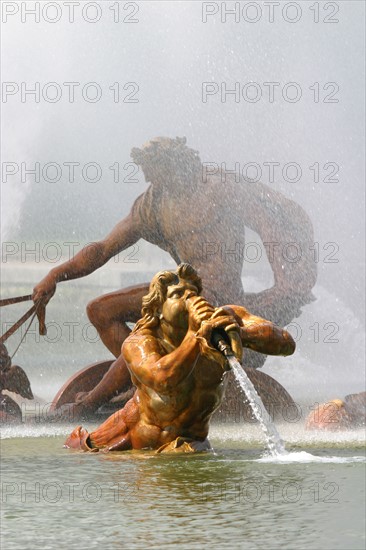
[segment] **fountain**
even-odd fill
[[[270,451],[274,456],[285,455],[285,450],[274,425],[261,414],[263,403],[238,361],[242,359],[243,347],[274,355],[291,355],[295,349],[294,342],[289,334],[269,321],[252,314],[243,307],[234,305],[215,308],[201,296],[203,282],[194,268],[186,263],[179,265],[176,271],[161,271],[154,276],[149,286],[149,291],[142,299],[142,316],[124,342],[121,355],[111,368],[117,373],[113,375],[120,380],[127,369],[136,388],[135,392],[122,409],[113,414],[99,427],[90,433],[80,426],[76,427],[64,444],[68,448],[97,451],[155,450],[159,453],[201,451],[210,449],[208,438],[210,417],[223,399],[226,375],[230,366],[250,401],[253,411],[266,435]],[[84,399],[71,406],[73,412],[83,405]]]
[[[301,207],[309,216],[314,230],[304,247],[318,273],[310,291],[317,299],[290,311],[285,326],[296,342],[296,353],[287,358],[268,357],[261,369],[248,369],[248,376],[266,373],[286,389],[297,407],[282,407],[276,424],[294,461],[284,457],[263,457],[263,437],[258,422],[252,421],[232,374],[228,374],[236,396],[211,426],[210,437],[216,453],[173,455],[134,452],[85,454],[65,451],[61,445],[77,422],[47,424],[43,422],[1,425],[2,507],[1,543],[4,548],[26,549],[34,546],[80,548],[87,539],[88,548],[111,547],[225,547],[359,550],[364,547],[364,431],[361,426],[338,430],[305,430],[305,418],[323,404],[364,390],[364,118],[364,2],[330,2],[118,2],[2,2],[2,76],[6,93],[2,97],[2,297],[25,295],[51,270],[78,253],[85,244],[102,239],[118,221],[127,216],[136,198],[148,188],[140,167],[131,162],[130,150],[153,136],[186,136],[190,148],[200,151],[202,165],[218,182],[215,204],[227,193],[221,172],[256,194],[262,183]],[[48,336],[39,337],[37,324],[32,325],[14,359],[26,371],[36,399],[24,403],[22,414],[44,419],[59,388],[85,365],[114,360],[86,315],[84,306],[98,296],[148,281],[157,270],[177,268],[173,259],[158,247],[141,239],[88,277],[61,283],[47,307]],[[300,248],[264,245],[255,228],[246,227],[241,277],[245,294],[262,293],[276,285],[267,251],[286,267],[300,255]],[[220,242],[205,248],[209,257],[224,257],[222,273],[237,260],[235,244],[226,247]],[[2,335],[24,312],[21,304],[2,309]],[[20,331],[5,342],[11,356],[25,332]],[[264,193],[260,204],[269,216],[276,217]],[[265,235],[266,243],[282,239]],[[223,274],[223,287],[230,282]],[[287,314],[284,300],[281,314]]]
[[[233,371],[237,381],[250,403],[254,415],[258,421],[265,435],[268,448],[272,456],[281,456],[286,454],[284,444],[274,424],[271,420],[270,416],[264,413],[265,407],[254,386],[235,357],[231,356],[228,359],[230,366]]]

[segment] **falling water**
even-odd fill
[[[286,450],[283,442],[274,424],[271,420],[268,414],[264,413],[265,409],[262,401],[251,381],[240,364],[234,356],[230,354],[227,359],[238,383],[240,387],[244,392],[250,404],[254,414],[260,425],[265,435],[267,446],[272,456],[279,456],[288,454]]]

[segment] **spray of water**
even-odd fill
[[[238,384],[245,394],[251,406],[254,415],[258,421],[265,435],[267,446],[270,453],[273,457],[288,455],[283,442],[274,424],[266,412],[262,401],[251,381],[240,364],[234,356],[230,354],[227,358]]]

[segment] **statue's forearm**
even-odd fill
[[[282,329],[271,323],[257,325],[255,324],[241,328],[241,335],[243,346],[264,354],[271,355],[281,355],[286,356],[294,353],[296,345],[291,335],[287,331]]]
[[[55,268],[50,272],[49,276],[53,278],[56,283],[62,281],[86,276],[102,266],[113,256],[132,245],[140,238],[140,232],[139,227],[129,215],[116,225],[105,239],[87,245],[70,260]]]
[[[56,283],[67,280],[79,278],[88,275],[105,264],[108,259],[105,256],[103,245],[100,243],[93,243],[85,247],[70,260],[51,270],[50,274],[54,279]]]
[[[155,389],[160,390],[174,388],[191,373],[194,368],[200,352],[200,344],[199,339],[195,336],[193,332],[188,332],[186,336],[178,348],[172,352],[162,357],[156,363],[154,367],[153,378],[153,382]]]

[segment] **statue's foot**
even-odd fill
[[[87,451],[88,452],[98,452],[99,449],[95,448],[92,448],[89,439],[89,434],[87,430],[81,426],[77,426],[79,427],[75,428],[68,438],[66,440],[64,444],[64,448]]]

